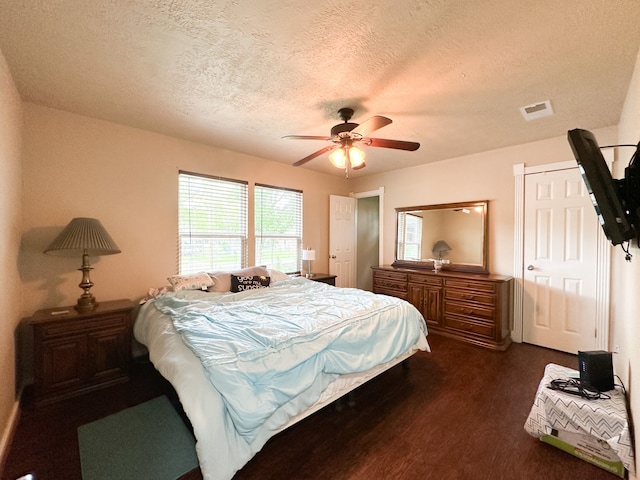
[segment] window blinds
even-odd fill
[[[201,271],[231,270],[247,267],[248,182],[196,174],[182,171],[179,174],[179,215],[178,228],[179,274],[197,273]]]
[[[302,227],[303,191],[276,187],[256,183],[254,192],[255,238],[255,252],[256,264],[263,265],[288,273],[300,271],[302,247]]]

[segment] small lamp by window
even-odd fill
[[[116,254],[122,252],[98,220],[91,218],[74,218],[53,241],[44,252],[49,255],[73,257],[82,255],[82,265],[79,269],[83,274],[79,287],[83,289],[83,293],[79,299],[75,307],[78,312],[83,313],[90,312],[98,306],[95,297],[91,294],[90,289],[94,285],[89,274],[92,269],[89,262],[89,255],[96,256]]]
[[[304,249],[302,252],[302,260],[307,262],[307,271],[306,278],[311,278],[314,276],[311,272],[311,261],[315,260],[315,250],[308,248],[309,249]]]

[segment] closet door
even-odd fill
[[[580,350],[595,350],[598,333],[596,327],[596,311],[597,247],[599,227],[587,190],[577,168],[530,174],[525,176],[524,241],[524,255],[523,342],[576,354]]]

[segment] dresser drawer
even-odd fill
[[[482,321],[489,321],[493,322],[495,317],[494,309],[475,304],[459,302],[454,302],[445,300],[444,311],[445,314],[449,314],[458,315],[466,317],[472,317]]]
[[[417,284],[435,286],[442,286],[442,279],[436,276],[431,276],[415,274],[409,274],[408,280],[412,283]]]
[[[486,337],[492,338],[494,335],[494,327],[493,325],[477,323],[460,318],[452,316],[445,315],[445,326],[453,329]]]
[[[447,289],[445,295],[445,299],[461,302],[461,303],[472,302],[486,305],[490,307],[495,306],[495,297],[493,294],[481,291],[477,292],[467,290]]]
[[[374,271],[373,281],[374,291],[377,293],[384,293],[380,290],[390,290],[398,292],[407,292],[407,274],[398,272],[386,272]]]
[[[478,293],[482,292],[494,294],[495,292],[495,284],[492,282],[486,282],[463,279],[455,279],[445,278],[445,288],[458,289],[472,290]]]

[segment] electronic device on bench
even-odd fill
[[[614,389],[614,380],[612,358],[611,352],[601,351],[579,351],[578,356],[580,383],[589,385],[603,393]]]

